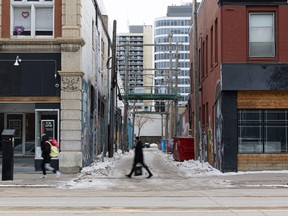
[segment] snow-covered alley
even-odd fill
[[[121,151],[115,153],[113,158],[104,157],[103,161],[100,155],[99,158],[95,163],[88,167],[84,168],[78,177],[67,182],[62,183],[59,187],[68,189],[93,188],[98,190],[127,191],[169,191],[202,190],[215,188],[240,187],[287,187],[287,182],[283,182],[283,175],[288,175],[288,171],[254,172],[222,173],[208,164],[192,160],[181,162],[173,160],[173,155],[164,153],[156,148],[146,148],[144,151],[144,158],[146,163],[154,175],[151,179],[147,179],[147,171],[143,169],[143,176],[133,176],[131,179],[126,177],[132,166],[134,154],[133,150],[122,155]],[[277,173],[280,173],[282,177],[278,179]]]

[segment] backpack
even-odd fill
[[[48,142],[51,148],[50,153],[50,157],[54,158],[58,156],[59,152],[57,147],[53,145],[49,142]]]
[[[57,140],[55,138],[51,140],[51,143],[52,145],[57,147],[58,149],[59,147]]]

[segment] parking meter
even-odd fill
[[[2,133],[2,181],[9,180],[13,180],[14,164],[14,140],[15,130],[13,129],[4,129]]]

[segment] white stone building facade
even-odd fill
[[[26,149],[32,143],[35,147],[35,168],[37,169],[40,158],[39,149],[42,133],[48,133],[51,138],[56,137],[59,142],[61,151],[58,157],[57,163],[61,172],[66,173],[76,173],[92,162],[96,155],[106,148],[108,135],[105,133],[108,122],[110,79],[110,70],[105,66],[111,54],[111,41],[108,26],[108,16],[103,16],[96,0],[40,0],[36,1],[18,0],[0,0],[0,69],[1,83],[8,83],[0,92],[0,130],[7,128],[12,128],[16,130],[15,144],[20,150],[14,154],[21,156],[34,155]],[[14,63],[18,57],[18,66]]]

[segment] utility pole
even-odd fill
[[[169,113],[167,110],[166,114],[165,123],[165,139],[168,139],[169,137],[168,133],[169,121]],[[169,110],[169,107],[168,108]]]
[[[111,158],[113,157],[113,153],[114,151],[113,147],[114,143],[114,133],[115,111],[116,87],[117,83],[117,79],[116,60],[117,62],[116,55],[116,29],[117,23],[115,19],[113,22],[113,28],[112,55],[112,65],[111,84],[111,88],[110,115],[110,127],[109,134],[108,153],[108,157]]]
[[[179,59],[178,52],[178,43],[177,43],[175,56],[176,60],[175,73],[175,91],[174,108],[174,131],[173,136],[177,136],[177,130],[178,114],[178,97],[177,99],[178,95],[178,63]]]
[[[127,150],[128,136],[128,101],[127,97],[129,92],[128,84],[129,68],[129,54],[130,50],[128,45],[126,48],[126,69],[125,78],[124,89],[126,97],[125,96],[124,103],[124,125],[123,138],[122,153],[123,153]]]
[[[161,114],[161,139],[163,139],[164,138],[163,133],[163,126],[164,128],[163,121],[163,114]]]
[[[136,104],[136,100],[134,100],[133,103],[133,112],[132,116],[133,120],[132,125],[133,123],[132,128],[132,140],[134,141],[135,125],[135,118]],[[136,87],[137,80],[136,76],[136,72],[134,70],[134,90]],[[139,134],[136,135],[139,136]]]
[[[197,160],[199,156],[199,108],[199,90],[198,63],[198,41],[197,22],[197,0],[194,0],[194,19],[193,24],[194,28],[193,29],[193,42],[194,46],[193,57],[193,61],[194,89],[194,144],[195,156],[195,160]]]
[[[170,72],[169,77],[170,77],[169,93],[172,94],[173,94],[173,73],[172,56],[172,39],[173,35],[171,32],[168,36],[169,42],[169,52],[170,68]],[[170,115],[170,123],[169,138],[171,138],[173,137],[174,127],[174,119],[173,106],[173,102],[171,101],[169,101],[169,105],[168,107]]]

